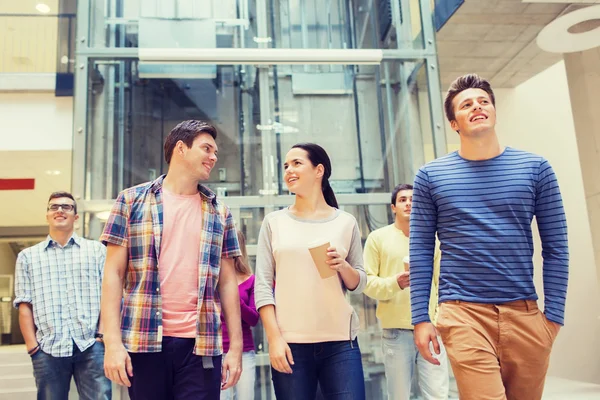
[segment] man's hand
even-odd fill
[[[410,286],[410,272],[409,274],[408,270],[397,275],[396,278],[398,284],[401,289],[405,289],[405,288]]]
[[[429,322],[423,322],[414,326],[414,337],[415,343],[422,357],[429,362],[435,365],[440,365],[440,362],[432,355],[430,348],[430,343],[432,343],[435,354],[439,355],[441,352],[439,343],[437,339],[437,332],[433,324]]]
[[[105,345],[104,370],[106,377],[112,381],[120,385],[131,387],[131,383],[127,376],[133,377],[133,370],[130,356],[122,343],[117,343],[110,345]]]
[[[548,325],[553,332],[555,337],[557,336],[562,326],[559,324],[550,320],[544,315],[544,317],[548,323]]]
[[[285,341],[281,335],[275,339],[269,341],[269,353],[271,364],[275,370],[282,373],[291,374],[293,372],[291,367],[294,363],[291,350],[289,346]]]
[[[36,353],[40,351],[40,345],[38,344],[31,346],[26,346],[29,356],[31,356],[31,357],[36,354]],[[30,351],[35,350],[32,352]]]
[[[242,352],[238,350],[234,350],[230,348],[223,361],[222,367],[222,371],[221,390],[225,390],[230,388],[234,386],[238,381],[241,375],[242,369]]]

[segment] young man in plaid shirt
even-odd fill
[[[226,389],[236,384],[241,372],[242,339],[238,289],[233,258],[241,255],[232,216],[228,208],[206,187],[198,183],[207,180],[217,160],[216,129],[207,122],[192,120],[182,122],[171,131],[164,144],[165,158],[169,165],[168,174],[150,182],[126,189],[119,194],[100,240],[108,245],[102,294],[102,317],[106,347],[105,375],[116,383],[127,386],[132,400],[173,399],[217,399],[221,389]],[[221,361],[222,345],[220,319],[222,301],[231,343],[227,356]]]
[[[74,377],[80,398],[86,400],[107,400],[111,398],[111,383],[103,374],[104,349],[99,321],[101,285],[106,249],[101,243],[79,237],[74,231],[74,224],[78,220],[77,205],[72,195],[66,192],[54,192],[49,197],[46,216],[49,227],[49,234],[46,240],[19,253],[16,264],[15,295],[14,305],[19,309],[19,323],[33,366],[38,395],[38,399],[67,400],[72,377]]]

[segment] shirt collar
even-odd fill
[[[198,183],[198,189],[200,196],[211,203],[216,204],[217,199],[216,198],[216,194],[210,189],[204,185]],[[166,174],[160,176],[156,179],[150,184],[150,190],[155,194],[162,191],[162,187],[164,179],[166,176]]]
[[[78,245],[79,246],[81,246],[81,237],[79,237],[74,231],[72,235],[70,238],[67,242],[67,243],[64,247],[74,243]],[[50,246],[54,246],[54,244],[58,244],[49,234],[44,242],[44,244],[43,248],[46,249]]]

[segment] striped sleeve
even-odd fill
[[[545,303],[545,315],[549,320],[564,325],[564,319],[565,303],[567,291],[569,258],[566,217],[557,180],[554,172],[548,161],[542,160],[539,168],[538,179],[536,187],[535,213],[542,246],[543,268],[543,279]]]
[[[413,200],[410,221],[410,276],[412,321],[413,325],[423,322],[429,322],[429,303],[432,281],[436,233],[437,221],[437,214],[436,207],[431,198],[429,176],[423,166],[418,172],[414,180]]]

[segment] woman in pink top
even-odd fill
[[[235,386],[221,392],[220,400],[253,400],[254,396],[255,374],[256,366],[254,341],[252,335],[251,327],[255,326],[258,322],[259,316],[255,306],[254,295],[254,286],[255,278],[249,266],[246,248],[246,242],[244,234],[239,230],[237,230],[237,236],[242,256],[234,258],[234,262],[239,289],[240,304],[242,323],[243,343],[242,366],[242,373],[238,382]],[[229,348],[229,339],[225,320],[222,314],[221,318],[222,324],[224,358]]]
[[[338,209],[337,201],[328,180],[331,174],[331,162],[325,150],[314,143],[296,144],[286,155],[284,180],[289,190],[295,194],[295,203],[288,208],[270,213],[264,219],[259,236],[256,269],[256,302],[267,336],[275,394],[278,400],[314,400],[318,385],[325,398],[340,400],[365,400],[365,391],[361,355],[356,337],[358,330],[358,317],[345,297],[346,289],[360,294],[366,284],[366,274],[363,267],[360,234],[355,217]],[[308,249],[315,240],[330,243],[326,258],[329,269],[318,270]]]

